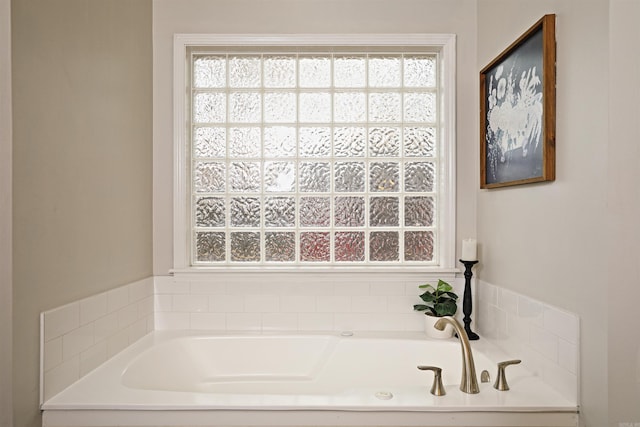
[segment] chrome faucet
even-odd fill
[[[466,393],[473,394],[479,393],[479,389],[472,351],[466,332],[459,322],[453,316],[444,316],[435,323],[434,327],[439,330],[444,330],[447,324],[451,324],[453,327],[460,341],[462,352],[463,363],[460,390]]]

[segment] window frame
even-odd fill
[[[174,34],[173,95],[174,135],[173,244],[174,272],[251,271],[306,271],[369,272],[377,270],[387,272],[398,271],[455,272],[456,171],[456,126],[455,122],[456,100],[456,38],[454,34],[425,34],[418,34],[298,35],[194,34]],[[188,135],[189,127],[189,96],[187,90],[187,80],[191,47],[247,47],[330,47],[335,46],[364,47],[392,47],[425,48],[439,55],[439,65],[441,101],[438,127],[440,132],[439,147],[439,201],[438,205],[439,231],[438,245],[439,263],[435,265],[377,265],[347,266],[325,265],[267,266],[191,265],[191,236],[190,148]]]

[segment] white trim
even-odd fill
[[[442,44],[442,69],[440,70],[442,95],[441,99],[443,104],[440,108],[443,118],[441,124],[442,136],[440,140],[443,153],[440,168],[446,168],[440,175],[446,182],[447,191],[439,191],[440,199],[439,203],[441,224],[439,228],[440,232],[446,234],[451,239],[439,239],[441,252],[440,259],[442,268],[448,269],[456,266],[455,254],[456,246],[456,167],[456,57],[456,39],[453,35],[447,42]]]
[[[172,269],[169,273],[174,276],[183,278],[193,275],[201,276],[205,279],[208,274],[213,278],[215,274],[224,273],[321,273],[333,273],[348,274],[352,273],[363,274],[369,273],[378,275],[383,274],[392,274],[396,277],[402,275],[403,279],[412,275],[419,275],[420,279],[427,280],[441,279],[444,280],[454,280],[457,274],[461,273],[461,269],[451,268],[429,267],[420,267],[408,266],[404,267],[394,266],[363,266],[345,267],[332,265],[318,266],[270,266],[266,268],[259,266],[252,267],[238,266],[205,267],[199,266],[190,267],[183,269]]]
[[[174,115],[174,229],[174,268],[187,268],[189,264],[188,231],[185,205],[188,194],[187,188],[188,182],[184,165],[187,163],[186,150],[187,144],[185,132],[186,110],[185,112],[187,98],[184,84],[186,72],[185,68],[186,64],[187,47],[195,43],[192,39],[181,37],[177,35],[174,40],[174,103],[173,107]]]
[[[436,267],[418,267],[423,271],[451,270],[455,268],[455,243],[456,199],[455,195],[456,173],[455,145],[456,129],[455,113],[456,39],[455,34],[304,34],[300,35],[272,34],[268,35],[254,34],[237,35],[233,34],[174,34],[174,220],[174,271],[188,270],[201,271],[190,266],[190,250],[186,203],[190,193],[187,186],[189,182],[184,166],[187,159],[187,144],[185,132],[187,97],[185,85],[187,49],[191,46],[362,46],[412,46],[435,47],[439,49],[442,56],[441,61],[446,72],[442,74],[441,87],[444,104],[448,107],[443,111],[440,130],[443,136],[440,141],[448,141],[439,148],[444,151],[440,165],[443,179],[440,183],[440,189],[448,187],[448,192],[440,191],[439,232],[449,239],[439,239],[438,256],[440,265]],[[322,271],[358,271],[352,268],[322,267]],[[260,271],[271,270],[271,267],[256,267]],[[213,267],[209,270],[219,271],[225,267]],[[308,267],[293,269],[299,271],[308,271]],[[386,271],[391,271],[394,267],[382,267]],[[371,271],[368,266],[365,271]]]

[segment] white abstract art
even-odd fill
[[[542,145],[543,123],[543,81],[542,77],[543,63],[543,44],[542,31],[537,31],[500,62],[485,72],[485,83],[484,98],[486,116],[484,120],[485,131],[486,183],[491,184],[531,179],[541,176],[543,172],[543,149]]]

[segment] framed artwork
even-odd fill
[[[481,188],[492,188],[555,180],[555,91],[556,84],[555,69],[556,65],[555,14],[544,16],[497,57],[480,71],[480,118]]]

